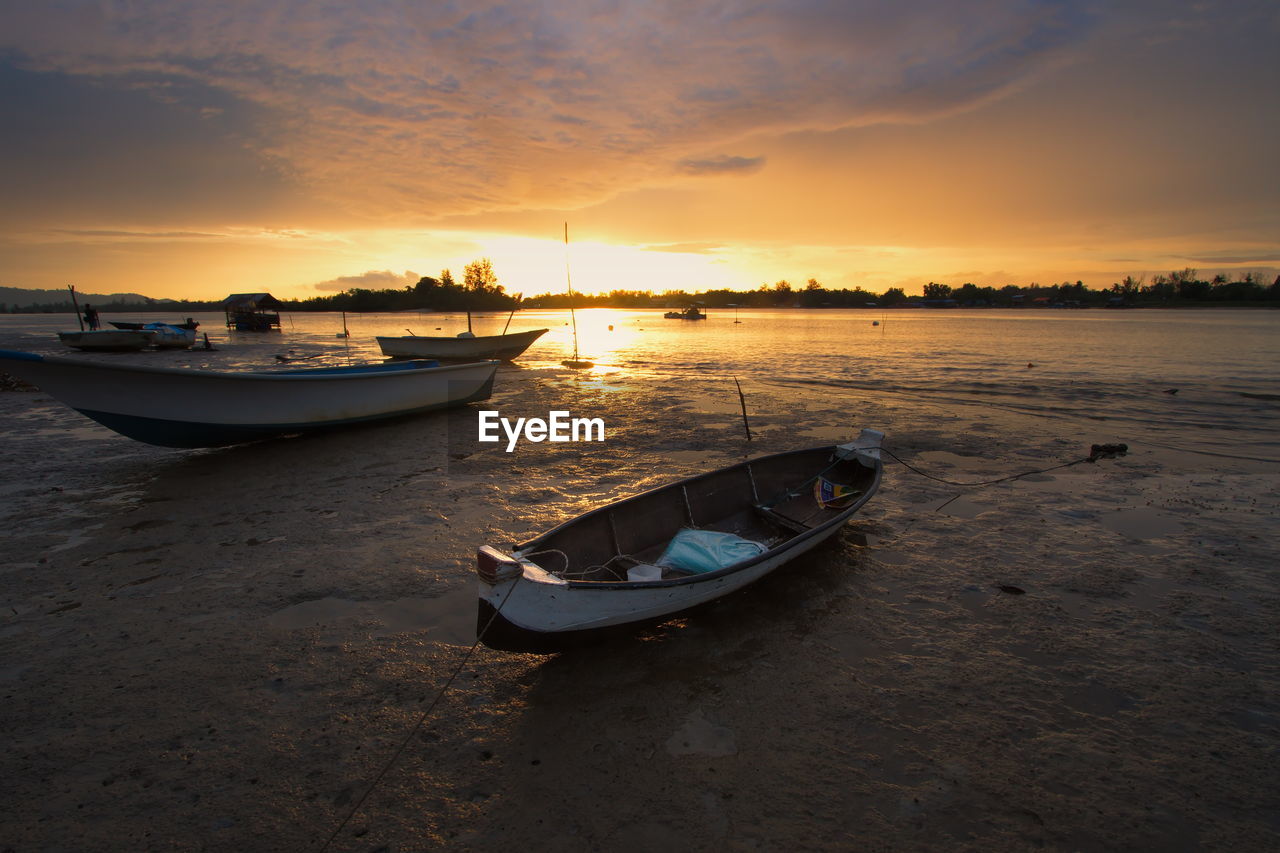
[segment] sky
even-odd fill
[[[1183,268],[1273,281],[1280,267],[1280,5],[1272,0],[1074,2],[1070,0],[920,0],[904,3],[833,0],[431,2],[427,0],[94,0],[0,0],[0,286],[140,293],[156,298],[219,299],[230,293],[268,291],[281,298],[305,298],[354,288],[399,288],[486,257],[510,294],[576,291],[751,289],[779,281],[919,294],[925,282],[990,285],[1075,282],[1103,290],[1128,275],[1145,280]]]

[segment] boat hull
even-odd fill
[[[179,334],[158,334],[152,341],[150,345],[157,349],[189,349],[195,345],[195,333],[191,331],[178,330]]]
[[[881,473],[879,450],[880,433],[868,430],[858,442],[833,448],[816,448],[764,457],[647,492],[578,517],[519,547],[492,573],[478,566],[480,604],[476,631],[486,645],[505,650],[543,652],[560,650],[608,631],[654,623],[739,591],[833,537],[877,490]],[[772,529],[775,535],[764,553],[723,568],[696,574],[669,573],[661,580],[629,581],[572,580],[574,566],[593,566],[593,571],[617,558],[608,553],[648,555],[641,562],[656,559],[657,550],[683,527],[742,531],[760,541]],[[844,477],[858,480],[858,497],[839,509],[823,506],[809,493],[824,454],[851,447],[854,456],[841,457]],[[775,494],[779,483],[787,496],[787,517],[761,505],[759,487]],[[540,554],[543,562],[560,559],[565,571],[558,573],[534,562]],[[851,478],[849,457],[864,469]],[[787,521],[786,532],[780,534],[779,519]]]
[[[58,333],[59,340],[67,346],[84,351],[111,352],[137,351],[146,347],[155,337],[154,333],[148,330],[117,330],[96,330]]]
[[[142,327],[146,331],[154,333],[149,345],[157,349],[187,349],[195,345],[196,339],[195,329],[160,323],[152,323]]]
[[[82,414],[127,437],[155,445],[178,448],[212,447],[409,415],[483,400],[490,397],[497,361],[443,366],[427,362],[404,362],[353,367],[235,373],[175,368],[109,364],[0,350],[0,369],[34,385]]]
[[[839,524],[820,535],[746,569],[719,577],[709,577],[664,587],[640,583],[605,589],[598,585],[576,585],[558,589],[513,582],[493,587],[480,580],[481,605],[476,628],[486,645],[500,650],[551,653],[598,640],[607,632],[619,633],[664,621],[672,616],[708,604],[747,587],[839,533]]]
[[[376,337],[377,341],[384,355],[394,358],[431,358],[441,360],[460,360],[493,359],[510,361],[524,353],[548,329],[539,329],[522,332],[491,336],[459,337],[402,336],[398,337]]]
[[[156,323],[151,322],[147,323],[139,322],[111,321],[110,325],[117,329],[126,330],[138,330],[148,328]],[[193,320],[188,320],[183,322],[163,324],[182,329],[196,330],[200,324]]]

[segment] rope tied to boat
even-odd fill
[[[914,473],[932,480],[949,485],[961,487],[977,487],[997,484],[1029,476],[1066,468],[1085,463],[1095,463],[1098,459],[1113,458],[1127,454],[1128,448],[1127,444],[1093,444],[1088,456],[1040,469],[1033,470],[989,480],[968,483],[950,480],[930,474],[907,462],[893,452],[882,447],[881,451]]]
[[[433,712],[481,643],[486,633],[495,622],[517,585],[521,582],[522,578],[518,576],[510,586],[505,596],[483,628],[478,631],[476,638],[428,706],[409,729],[397,747],[375,776],[365,791],[319,849],[320,853],[327,851],[338,835],[358,812],[407,747],[410,741]]]

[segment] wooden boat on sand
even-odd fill
[[[443,366],[431,361],[408,361],[336,367],[238,372],[118,364],[0,350],[0,370],[34,385],[80,413],[125,436],[151,444],[180,448],[213,447],[402,416],[488,399],[498,361]]]
[[[492,359],[510,361],[524,353],[548,329],[538,329],[529,331],[487,336],[473,336],[468,333],[455,337],[423,336],[380,336],[376,339],[384,355],[393,358],[432,358],[440,360],[465,360]]]
[[[856,440],[843,444],[774,454],[683,480],[589,511],[508,552],[487,545],[478,548],[479,604],[477,635],[484,644],[501,650],[547,652],[561,649],[606,629],[654,622],[743,588],[834,535],[873,496],[881,480],[881,432],[865,428]]]

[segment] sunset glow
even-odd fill
[[[0,286],[203,299],[254,289],[300,298],[356,287],[400,287],[487,256],[506,291],[531,296],[566,288],[565,222],[569,223],[568,275],[576,291],[750,289],[780,280],[917,293],[926,281],[1000,286],[1082,280],[1092,288],[1187,267],[1272,280],[1280,269],[1280,178],[1272,150],[1280,128],[1277,8],[1266,2],[1136,4],[1113,10],[1082,3],[1004,0],[911,7],[843,3],[686,5],[496,4],[346,3],[337,11],[303,3],[208,4],[152,1],[125,5],[11,4],[0,5],[0,72],[7,126],[0,140],[6,195],[0,239]]]

